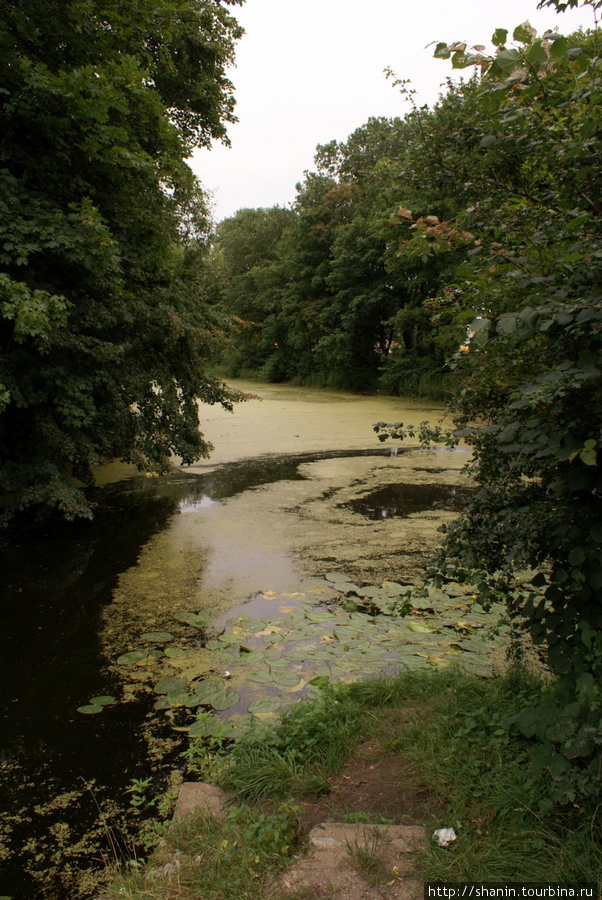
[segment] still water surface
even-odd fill
[[[0,894],[19,900],[60,900],[93,897],[97,871],[116,855],[131,856],[134,850],[127,836],[127,787],[131,780],[179,766],[181,746],[163,717],[142,701],[117,703],[101,715],[85,716],[76,710],[96,695],[129,696],[115,658],[135,646],[135,634],[165,627],[177,636],[174,609],[209,610],[219,619],[265,590],[280,590],[307,577],[340,568],[351,577],[391,577],[406,565],[410,581],[445,512],[427,507],[424,516],[410,515],[409,526],[387,512],[386,530],[352,505],[402,482],[416,504],[415,487],[437,484],[450,497],[466,457],[441,450],[419,451],[415,443],[395,457],[375,437],[371,424],[380,420],[417,424],[426,418],[437,422],[443,411],[438,405],[281,386],[232,383],[256,395],[230,414],[215,406],[202,409],[202,430],[216,447],[211,459],[163,478],[146,478],[119,464],[105,468],[93,495],[99,509],[93,521],[11,538],[0,546],[2,649],[0,664]]]

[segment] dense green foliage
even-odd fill
[[[440,671],[415,671],[327,687],[314,701],[297,703],[274,723],[260,724],[234,745],[217,780],[239,799],[250,801],[302,796],[323,791],[331,775],[339,770],[359,739],[371,738],[387,756],[399,756],[417,782],[416,787],[428,790],[430,803],[424,811],[426,831],[441,827],[442,822],[457,829],[458,841],[444,852],[433,843],[420,862],[424,881],[475,880],[486,882],[554,880],[560,882],[599,880],[601,864],[600,824],[595,801],[587,800],[582,808],[541,811],[538,800],[547,787],[542,773],[527,776],[531,741],[514,730],[511,723],[524,705],[555,700],[554,690],[518,665],[499,678],[483,679],[461,673],[452,668]]]
[[[241,31],[226,7],[242,0],[123,0],[72,2],[68,0],[1,0],[0,15],[0,496],[5,513],[31,505],[58,506],[68,517],[90,513],[78,484],[90,484],[93,469],[103,460],[117,455],[149,469],[164,470],[172,452],[191,462],[209,450],[199,431],[197,400],[230,404],[233,399],[219,382],[205,376],[204,361],[219,323],[201,302],[204,278],[201,262],[209,230],[204,194],[185,161],[192,148],[225,136],[225,124],[233,119],[232,86],[224,74]]]
[[[419,276],[388,263],[392,228],[391,211],[401,196],[400,165],[417,133],[410,121],[373,118],[342,143],[334,141],[317,148],[317,172],[305,174],[292,209],[242,210],[219,225],[214,252],[215,296],[228,313],[241,319],[238,337],[229,345],[224,361],[230,374],[253,371],[273,381],[289,380],[362,390],[382,386],[393,393],[440,393],[445,351],[435,338],[437,330],[422,305],[439,276],[437,264]]]
[[[435,302],[444,313],[453,295],[452,320],[474,314],[469,352],[458,359],[455,371],[462,388],[455,399],[456,435],[474,447],[473,473],[479,486],[464,514],[449,530],[436,566],[439,573],[482,580],[482,590],[506,593],[512,618],[526,628],[559,680],[560,690],[554,701],[521,713],[515,724],[539,740],[535,765],[550,772],[550,798],[570,803],[589,793],[599,796],[602,737],[602,613],[599,600],[602,587],[602,486],[598,456],[602,432],[602,310],[600,300],[602,252],[601,181],[602,89],[599,35],[565,37],[553,32],[539,39],[527,22],[514,30],[514,47],[503,29],[495,31],[491,56],[481,46],[468,50],[464,44],[439,44],[434,54],[461,68],[477,64],[482,76],[452,92],[433,114],[415,110],[425,142],[423,181],[438,176],[442,192],[453,188],[460,207],[446,222],[413,217],[406,203],[399,216],[407,223],[403,252],[458,256],[457,232],[466,246],[449,273],[449,286]],[[535,583],[545,588],[541,602],[523,602],[512,592],[516,573],[533,569]],[[392,427],[388,433],[402,437],[404,429]]]

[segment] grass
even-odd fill
[[[544,813],[539,806],[544,784],[529,773],[529,740],[510,733],[503,720],[525,706],[539,703],[548,688],[541,680],[517,668],[502,677],[486,680],[449,669],[437,672],[418,671],[325,689],[317,700],[299,702],[271,725],[262,724],[230,751],[216,777],[240,804],[223,824],[202,817],[187,820],[169,832],[165,843],[143,873],[134,872],[113,882],[108,897],[155,900],[252,900],[263,896],[270,878],[284,867],[298,843],[294,809],[281,802],[327,791],[329,778],[340,769],[360,739],[374,738],[385,754],[400,757],[418,773],[419,787],[429,791],[430,803],[424,824],[428,831],[453,826],[459,838],[445,849],[432,842],[420,859],[421,876],[424,881],[554,882],[567,883],[600,882],[602,875],[602,835],[598,807],[564,808]],[[380,878],[374,848],[357,846],[354,858],[369,877]],[[401,728],[392,729],[387,710],[412,707]],[[161,872],[171,862],[176,868],[169,879],[148,877],[148,872]]]
[[[376,886],[385,882],[390,878],[390,873],[380,857],[380,852],[383,841],[382,832],[369,833],[364,832],[361,839],[346,842],[347,850],[349,855],[355,864],[358,870],[370,884]]]
[[[239,806],[221,822],[204,813],[190,815],[171,828],[146,866],[117,876],[112,881],[104,896],[113,900],[173,900],[260,900],[265,897],[268,882],[286,866],[292,851],[298,843],[297,825],[294,812],[285,806],[270,815],[260,813],[245,806]]]
[[[367,714],[363,703],[359,703],[349,690],[334,687],[325,689],[318,702],[304,701],[285,711],[275,725],[260,726],[234,748],[220,777],[220,785],[239,799],[249,802],[307,795],[318,796],[328,790],[328,778],[339,770],[352,751],[360,737],[369,731],[371,720],[376,725],[376,719]]]

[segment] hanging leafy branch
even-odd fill
[[[211,449],[199,430],[198,400],[231,407],[237,396],[206,373],[206,362],[225,320],[205,302],[203,262],[211,226],[204,193],[185,161],[193,148],[225,137],[226,123],[234,121],[233,88],[225,73],[241,30],[228,9],[241,0],[149,0],[97,2],[0,0],[0,522],[8,521],[16,510],[59,508],[67,518],[91,515],[81,486],[91,483],[95,467],[115,456],[155,471],[166,471],[173,453],[189,463]]]

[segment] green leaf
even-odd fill
[[[508,34],[508,30],[501,28],[497,28],[493,34],[491,39],[493,44],[498,47],[505,45],[507,38]]]
[[[160,680],[153,688],[154,692],[160,694],[177,693],[186,687],[187,683],[186,679],[175,676],[171,676]]]
[[[166,698],[170,707],[175,708],[186,706],[188,705],[189,697],[186,693],[180,690],[175,690],[167,692]],[[199,702],[197,698],[197,703]]]
[[[229,709],[240,703],[240,695],[235,691],[231,690],[227,690],[212,696],[210,702],[211,706],[217,711],[221,711]]]
[[[216,717],[211,714],[206,714],[199,718],[196,722],[192,724],[188,730],[190,737],[217,737],[221,738],[230,736],[234,733],[234,729],[223,721],[223,719]]]
[[[105,706],[109,705],[115,702],[116,697],[108,695],[100,695],[90,699],[90,704]]]
[[[556,60],[560,59],[566,52],[569,48],[569,42],[566,37],[559,35],[551,35],[550,40],[550,54],[553,59]]]
[[[257,672],[252,672],[247,676],[247,680],[255,682],[264,684],[273,682],[273,677],[269,672],[259,671]]]
[[[102,712],[104,708],[104,705],[91,704],[89,705],[85,705],[77,708],[77,712],[86,715],[94,715]]]
[[[540,66],[548,63],[548,54],[540,39],[531,45],[527,53],[527,58],[532,62]]]
[[[568,558],[568,560],[571,566],[580,566],[585,560],[586,556],[583,547],[575,547],[571,549]]]
[[[141,651],[131,651],[121,655],[117,660],[117,663],[121,665],[126,665],[135,664],[147,659],[149,655],[145,652]]]
[[[551,760],[549,766],[550,775],[555,778],[560,778],[568,772],[570,768],[570,765],[567,759],[559,754],[556,754]]]
[[[208,618],[200,614],[189,612],[180,612],[175,614],[175,618],[179,621],[193,626],[197,628],[201,628],[206,627],[209,623]]]
[[[496,328],[499,334],[511,334],[516,332],[517,328],[517,318],[516,314],[504,314],[499,317]]]
[[[205,648],[211,651],[223,650],[223,643],[216,639],[212,639],[205,644]]]
[[[299,684],[301,680],[296,673],[287,671],[283,672],[278,671],[273,673],[272,677],[275,684],[280,687],[293,687]]]
[[[513,39],[518,42],[531,44],[536,33],[535,31],[528,21],[526,21],[514,29],[513,35]]]
[[[226,690],[226,683],[224,679],[211,677],[196,684],[194,688],[196,695],[200,698],[203,703],[211,703],[211,698],[221,694]]]
[[[410,620],[406,622],[406,624],[408,629],[413,632],[418,633],[433,633],[437,630],[420,622],[415,622]]]
[[[164,654],[166,658],[178,659],[182,659],[186,658],[188,654],[180,648],[170,647],[166,647]]]
[[[281,706],[281,702],[277,700],[269,698],[265,698],[256,701],[250,704],[248,708],[250,712],[256,715],[272,713],[279,709]]]
[[[488,76],[503,76],[513,71],[519,62],[520,58],[518,51],[514,49],[501,50],[496,56],[488,72]]]
[[[433,56],[439,59],[449,59],[451,55],[451,51],[448,45],[444,42],[439,42],[436,46]]]
[[[241,652],[240,659],[241,663],[251,665],[255,663],[263,660],[265,656],[265,652],[260,650],[253,651],[249,650],[245,650],[244,652]],[[242,651],[242,647],[238,649]]]

